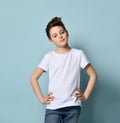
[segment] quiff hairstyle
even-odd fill
[[[67,28],[66,30],[65,26],[60,17],[55,17],[49,21],[47,25],[45,31],[46,29],[46,34],[49,40],[50,38],[51,40],[50,34],[50,30],[51,28],[57,26],[61,26],[68,34]]]

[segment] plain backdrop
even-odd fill
[[[83,103],[82,111],[79,123],[118,123],[120,120],[119,114],[120,114],[120,56],[120,49],[120,1],[118,0],[58,0],[60,1],[54,0],[0,0],[0,123],[43,123],[45,110],[45,105],[40,104],[33,92],[29,80],[30,76],[41,60],[45,53],[56,48],[50,44],[47,38],[45,33],[45,29],[46,25],[50,19],[56,16],[61,17],[65,25],[69,32],[69,40],[70,46],[75,48],[82,49],[85,53],[91,62],[95,69],[97,73],[98,77],[97,83],[88,101],[84,102]],[[41,85],[41,88],[44,94],[47,94],[48,77],[48,73],[44,73],[39,81]],[[82,71],[81,88],[84,92],[86,86],[88,78],[84,70]]]

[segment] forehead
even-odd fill
[[[50,34],[56,33],[62,30],[63,30],[65,29],[61,26],[55,26],[50,29]]]

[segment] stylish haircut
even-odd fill
[[[67,28],[66,30],[65,26],[60,17],[55,17],[49,21],[46,27],[46,33],[48,38],[51,39],[50,34],[50,30],[51,28],[57,26],[61,26],[67,33]]]

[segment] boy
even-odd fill
[[[45,118],[45,123],[78,123],[79,115],[80,117],[81,105],[81,101],[83,101],[87,100],[90,94],[93,89],[96,82],[96,73],[94,69],[90,63],[82,50],[80,50],[69,47],[68,43],[68,39],[69,35],[68,32],[63,23],[59,17],[54,17],[48,24],[46,28],[46,33],[49,40],[52,44],[56,45],[56,50],[50,52],[46,54],[36,69],[31,76],[30,81],[34,91],[40,102],[44,104],[47,104]],[[48,95],[46,96],[43,95],[38,82],[39,77],[46,71],[49,71],[49,80]],[[84,93],[81,92],[79,88],[80,88],[80,74],[81,68],[86,70],[86,71],[89,76],[89,81]]]

